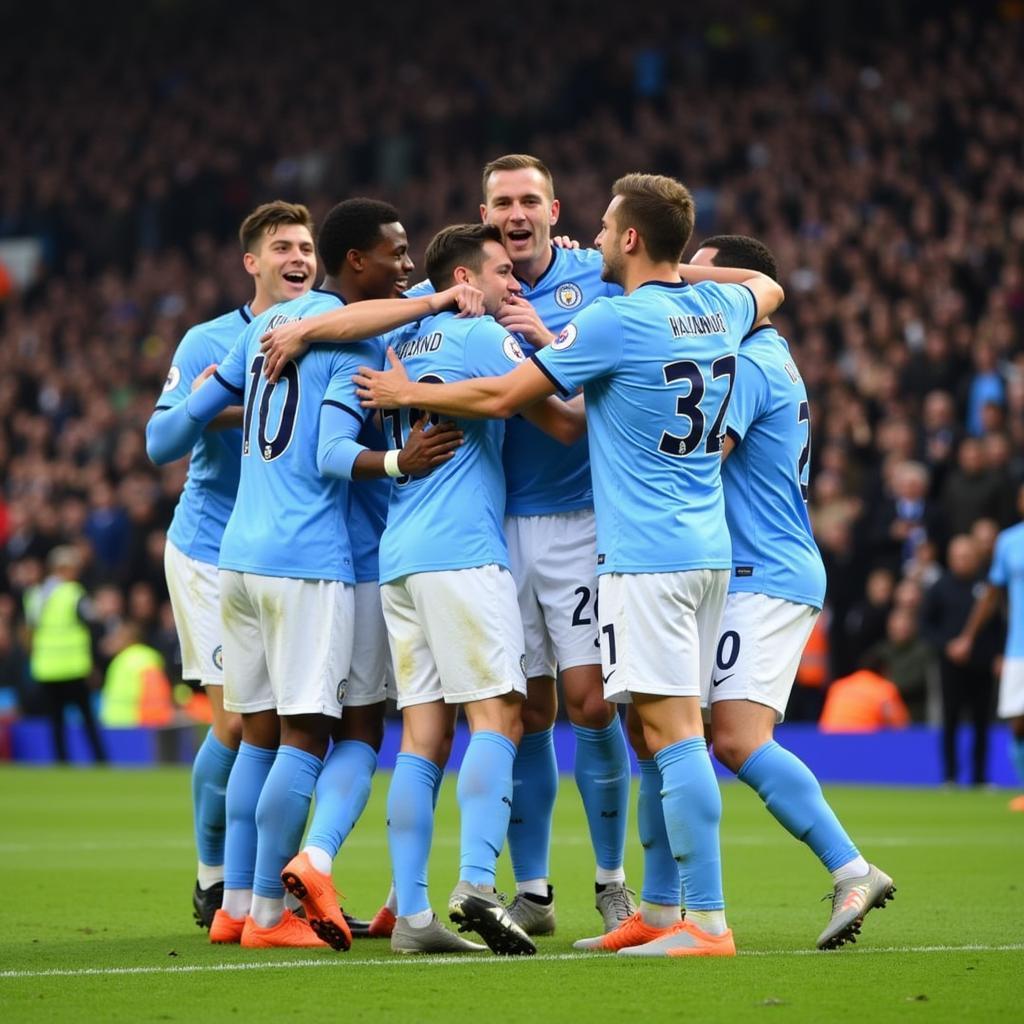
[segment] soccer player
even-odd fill
[[[805,764],[773,740],[774,724],[782,721],[802,652],[822,606],[826,584],[825,571],[806,513],[811,430],[807,392],[786,342],[764,315],[741,344],[737,378],[726,418],[722,476],[727,520],[732,541],[732,573],[716,651],[710,699],[714,756],[756,792],[783,827],[810,847],[833,877],[832,915],[816,943],[819,949],[833,949],[853,940],[869,910],[884,906],[895,892],[891,878],[863,858],[825,799],[820,785]],[[723,235],[706,239],[690,262],[696,266],[742,268],[778,278],[774,256],[761,242],[744,236]]]
[[[755,322],[778,308],[783,290],[772,280],[755,272],[706,268],[694,272],[696,288],[681,282],[678,263],[693,226],[693,200],[682,184],[662,176],[635,174],[617,180],[596,243],[603,256],[603,276],[623,287],[624,296],[596,300],[563,330],[557,340],[504,376],[428,386],[406,380],[399,367],[383,373],[367,369],[357,378],[360,400],[371,406],[412,405],[448,415],[506,416],[556,390],[566,395],[584,387],[597,521],[597,563],[601,583],[600,620],[605,698],[635,702],[662,777],[662,805],[667,834],[689,900],[686,920],[667,920],[655,939],[636,945],[627,933],[638,914],[618,928],[626,955],[652,956],[733,955],[736,949],[725,919],[718,836],[721,800],[704,739],[700,700],[706,700],[731,561],[720,474],[725,414],[735,377],[738,345]],[[583,942],[583,948],[604,948],[605,936]]]
[[[500,456],[504,422],[475,419],[462,423],[466,442],[449,465],[425,480],[396,480],[380,550],[381,589],[403,721],[403,738],[388,797],[389,842],[399,908],[391,947],[402,952],[442,952],[466,949],[466,944],[440,926],[428,900],[427,875],[435,795],[448,754],[448,738],[458,705],[464,707],[472,737],[460,770],[457,789],[461,815],[460,879],[449,900],[449,915],[464,930],[476,930],[495,953],[531,955],[536,947],[498,901],[494,889],[496,861],[507,831],[513,792],[512,767],[521,730],[520,704],[526,690],[522,629],[502,526],[505,492]],[[489,316],[469,321],[445,312],[394,334],[389,340],[408,374],[431,385],[474,376],[500,373],[524,359],[518,342]],[[485,311],[493,315],[520,289],[498,230],[490,225],[455,225],[436,235],[426,255],[427,273],[437,291],[454,281],[475,285],[483,292]],[[391,407],[383,412],[393,446],[399,447],[416,413]],[[567,405],[556,401],[549,411],[556,417],[572,418]],[[568,427],[577,438],[584,427],[579,412]]]
[[[308,920],[325,930],[327,921],[340,930],[338,903],[331,876],[332,862],[366,805],[383,735],[385,701],[391,670],[378,581],[378,549],[386,518],[391,482],[386,479],[354,480],[349,488],[348,528],[352,546],[354,573],[354,646],[344,701],[344,714],[332,733],[334,743],[315,787],[315,809],[304,848],[286,867],[282,877],[286,888],[301,900]],[[338,296],[347,304],[402,295],[408,287],[408,276],[414,267],[408,252],[408,240],[396,209],[388,203],[357,197],[338,204],[321,234],[320,244],[329,251],[345,254],[337,275]],[[382,451],[389,447],[373,416],[364,423],[358,442],[369,448]],[[386,907],[364,933],[373,937],[390,935],[393,920],[383,924],[377,919],[387,915]],[[457,438],[448,423],[435,436],[451,442]],[[414,424],[409,432],[413,443],[423,435],[422,424]]]
[[[182,655],[182,676],[203,684],[212,708],[212,725],[195,758],[192,771],[193,814],[198,858],[197,879],[192,898],[196,924],[208,928],[223,898],[225,810],[225,790],[241,737],[241,719],[223,707],[223,649],[217,570],[220,542],[237,493],[242,438],[240,411],[226,410],[199,438],[192,451],[186,483],[169,527],[165,552],[165,572]],[[242,223],[239,233],[245,269],[253,279],[255,293],[249,304],[189,329],[177,347],[154,418],[189,395],[194,380],[210,365],[221,362],[247,324],[271,306],[304,295],[312,286],[316,271],[312,220],[306,206],[277,201],[258,206]]]
[[[178,457],[192,446],[207,422],[233,401],[244,400],[239,497],[224,532],[219,558],[221,611],[224,624],[226,708],[242,713],[242,742],[228,782],[224,902],[211,925],[211,942],[239,941],[249,947],[324,945],[309,925],[284,908],[281,872],[298,847],[334,721],[341,716],[352,652],[354,568],[346,520],[348,479],[425,471],[451,457],[456,440],[423,433],[418,452],[403,451],[389,460],[355,442],[364,422],[352,395],[351,373],[361,359],[380,360],[380,349],[372,344],[323,347],[284,367],[279,384],[271,385],[263,377],[259,341],[269,323],[340,305],[338,274],[347,255],[333,247],[332,210],[324,224],[320,253],[326,274],[325,289],[274,308],[252,322],[205,384],[149,424],[146,447],[156,462]],[[451,291],[421,300],[382,300],[387,310],[381,326],[392,327],[443,308],[455,298]],[[316,923],[334,948],[346,948],[351,938],[344,921]],[[360,303],[348,310],[354,329],[366,320]]]
[[[978,633],[995,612],[1003,599],[1007,599],[1009,625],[1001,672],[997,713],[1000,718],[1008,720],[1011,731],[1011,757],[1019,780],[1024,786],[1024,521],[1003,531],[997,539],[987,587],[978,597],[961,634],[949,643],[946,654],[955,664],[965,664],[969,658]],[[1024,795],[1017,795],[1010,803],[1010,810],[1024,812]],[[1018,512],[1024,518],[1024,486],[1018,491]]]

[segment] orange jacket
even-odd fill
[[[872,671],[862,669],[832,683],[828,690],[818,729],[826,733],[863,733],[906,727],[910,721],[909,713],[895,684]]]

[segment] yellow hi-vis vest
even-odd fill
[[[170,684],[165,674],[163,658],[156,650],[142,643],[136,643],[124,649],[111,662],[107,670],[101,694],[99,715],[101,723],[108,728],[126,728],[140,726],[160,726],[170,724],[175,717]]]
[[[86,592],[79,582],[65,581],[58,584],[44,596],[44,591],[37,590],[26,597],[29,622],[35,624],[32,639],[30,665],[32,677],[37,683],[62,682],[88,677],[93,667],[90,632],[78,617],[77,607]]]

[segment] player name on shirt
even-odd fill
[[[439,331],[434,331],[428,334],[419,336],[400,343],[395,350],[396,354],[401,361],[422,354],[436,352],[442,346],[444,339],[443,333]]]
[[[725,335],[728,330],[726,318],[721,311],[716,311],[709,314],[699,315],[688,314],[667,317],[674,338],[679,338],[687,336]]]

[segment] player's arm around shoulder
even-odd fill
[[[393,349],[386,351],[390,369],[379,371],[364,365],[354,379],[358,396],[364,408],[390,408],[411,406],[444,415],[463,418],[507,418],[523,407],[555,392],[555,386],[532,362],[523,359],[518,343],[491,320],[485,319],[471,329],[466,339],[468,349],[478,341],[471,336],[486,325],[486,330],[493,338],[480,338],[481,360],[466,361],[464,365],[467,379],[441,384],[418,383],[410,380]],[[498,360],[497,351],[505,357]]]
[[[785,296],[784,290],[776,281],[764,274],[748,269],[680,264],[679,271],[682,278],[691,284],[698,284],[704,281],[709,281],[722,285],[740,285],[746,287],[752,295],[755,309],[752,324],[772,315],[781,305]]]

